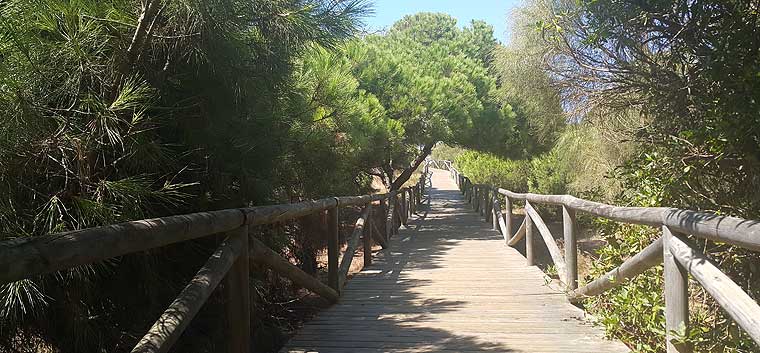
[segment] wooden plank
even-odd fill
[[[563,289],[553,283],[546,284],[545,276],[538,267],[525,267],[525,258],[516,250],[504,245],[504,236],[484,224],[477,213],[464,211],[465,201],[453,179],[445,172],[433,170],[433,188],[430,193],[430,207],[425,218],[415,220],[415,229],[402,229],[398,241],[393,242],[373,260],[373,264],[355,275],[344,287],[340,303],[324,311],[308,322],[283,351],[296,351],[300,349],[322,352],[432,352],[505,351],[556,352],[627,352],[627,348],[619,342],[605,340],[603,330],[594,326],[582,311],[567,302]]]
[[[673,234],[668,244],[670,251],[681,266],[687,270],[705,289],[715,300],[758,345],[760,345],[760,307],[757,302],[718,268],[719,267],[681,234]]]
[[[527,214],[538,230],[549,252],[560,278],[564,278],[566,273],[566,265],[561,253],[561,252],[548,228],[542,218],[529,202],[526,201],[525,208]]]
[[[568,297],[571,302],[578,302],[585,297],[594,296],[598,295],[618,285],[622,284],[626,280],[634,277],[642,273],[648,269],[661,263],[663,251],[662,238],[659,238],[640,252],[625,261],[618,267],[608,272],[604,275],[588,284],[574,291],[568,293]]]
[[[357,220],[352,234],[347,243],[346,249],[342,257],[338,271],[338,288],[342,289],[347,277],[351,264],[354,259],[355,253],[358,247],[361,236],[364,231],[365,222],[368,218],[371,207],[371,204],[367,204]]]
[[[203,305],[238,257],[243,253],[246,233],[238,232],[227,237],[193,278],[133,349],[131,353],[145,353],[164,352],[168,351]]]
[[[252,260],[269,268],[281,275],[288,278],[298,285],[309,290],[314,293],[331,302],[337,302],[339,298],[338,292],[329,286],[319,281],[317,278],[313,277],[288,261],[272,250],[259,240],[252,237],[249,240],[249,254]]]
[[[673,254],[671,253],[669,244],[672,242],[673,235],[667,226],[662,226],[663,233],[662,237],[663,241],[664,287],[666,330],[666,348],[668,353],[688,353],[692,352],[690,345],[677,341],[679,333],[684,334],[688,332],[689,324],[689,314],[688,273],[675,259]]]

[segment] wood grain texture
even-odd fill
[[[760,305],[717,267],[715,263],[706,256],[695,246],[681,234],[675,234],[669,239],[668,248],[680,265],[688,271],[705,289],[715,300],[747,333],[756,343],[760,346]]]
[[[586,285],[568,294],[569,298],[572,302],[578,302],[585,297],[599,295],[608,290],[618,285],[625,283],[625,280],[632,278],[652,267],[662,263],[663,255],[663,240],[660,238],[626,261],[618,267],[610,271]]]
[[[692,353],[690,345],[677,340],[679,332],[682,334],[688,332],[689,322],[688,272],[676,260],[670,250],[669,244],[673,241],[674,236],[671,231],[667,226],[662,226],[663,236],[663,265],[665,310],[666,326],[666,348],[668,353]]]
[[[602,328],[593,326],[581,310],[569,304],[562,291],[546,284],[544,275],[538,268],[525,266],[525,258],[516,250],[505,245],[503,236],[494,231],[469,209],[448,172],[431,169],[434,173],[430,207],[421,203],[419,216],[410,217],[410,228],[404,228],[387,249],[378,253],[372,265],[354,276],[346,285],[339,303],[322,312],[309,322],[291,339],[282,352],[309,352],[332,353],[356,352],[629,352],[622,343],[604,339]]]
[[[578,270],[577,259],[578,255],[577,244],[577,232],[575,211],[564,206],[562,207],[563,219],[563,235],[565,252],[566,270],[566,283],[570,289],[577,289],[578,285]]]

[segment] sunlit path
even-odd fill
[[[569,304],[564,293],[546,285],[545,275],[537,268],[526,266],[525,258],[516,250],[505,245],[501,235],[478,217],[465,202],[448,172],[432,169],[433,173],[429,201],[391,243],[390,248],[382,253],[375,263],[349,281],[338,304],[323,312],[304,326],[282,351],[287,352],[430,352],[445,351],[468,352],[628,352],[622,343],[604,339],[602,328],[590,325],[581,310]]]

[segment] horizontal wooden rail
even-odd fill
[[[251,237],[249,247],[251,260],[257,263],[265,266],[285,277],[291,280],[300,287],[305,288],[327,300],[333,303],[337,302],[339,298],[339,293],[330,287],[291,263],[268,247],[258,239]]]
[[[228,237],[211,256],[205,264],[153,325],[146,334],[133,349],[131,353],[160,353],[167,352],[171,346],[178,338],[203,305],[238,257],[244,252],[245,237],[248,236],[246,227],[241,227],[242,231]]]
[[[563,205],[571,209],[597,216],[625,223],[648,225],[658,227],[665,224],[674,230],[715,241],[728,243],[752,250],[760,250],[760,221],[750,220],[727,216],[722,216],[710,213],[664,207],[623,207],[609,205],[577,198],[569,195],[543,195],[527,193],[516,193],[503,189],[496,189],[500,193],[513,199],[553,205]]]
[[[652,267],[662,263],[662,238],[659,238],[637,254],[625,261],[619,266],[593,281],[582,287],[569,293],[569,298],[571,302],[578,302],[584,298],[598,295],[612,288],[625,282],[625,280],[632,278],[642,273]]]
[[[712,262],[685,238],[682,233],[714,241],[727,243],[752,250],[760,250],[760,221],[749,220],[703,212],[663,207],[621,207],[581,199],[568,195],[544,195],[529,193],[518,193],[481,184],[475,184],[449,164],[447,168],[463,193],[476,211],[481,208],[479,194],[486,190],[494,190],[505,197],[507,206],[506,215],[502,212],[497,198],[492,198],[491,206],[499,208],[492,213],[500,220],[492,222],[511,246],[526,237],[526,255],[529,266],[533,264],[532,233],[533,223],[539,231],[559,272],[568,286],[568,297],[570,301],[577,302],[586,297],[599,295],[665,261],[666,325],[669,333],[688,323],[688,285],[686,271],[692,275],[730,316],[760,345],[760,306],[744,290],[731,280]],[[575,226],[575,210],[625,223],[662,227],[664,236],[658,239],[611,271],[582,287],[574,290],[577,273]],[[573,243],[566,245],[565,260],[543,220],[531,203],[563,206],[564,239]],[[511,200],[525,201],[525,218],[519,230],[510,237],[512,219]],[[692,351],[688,345],[671,341],[672,335],[668,333],[667,352],[685,353]],[[671,257],[664,260],[663,254]]]
[[[339,301],[339,291],[320,281],[291,263],[257,239],[248,235],[248,227],[283,222],[319,212],[328,211],[334,218],[332,235],[337,239],[338,228],[337,211],[339,207],[362,206],[364,210],[348,243],[348,247],[339,270],[336,251],[328,251],[328,273],[337,274],[340,269],[340,285],[344,283],[352,259],[358,245],[359,237],[364,232],[365,265],[371,263],[371,237],[386,249],[389,239],[371,230],[374,225],[370,218],[372,203],[388,201],[389,207],[385,208],[389,234],[396,232],[396,227],[406,222],[425,191],[428,167],[425,163],[422,176],[416,185],[384,194],[338,197],[288,204],[221,210],[135,221],[100,227],[50,235],[9,240],[0,242],[0,283],[5,283],[151,249],[221,233],[230,234],[134,348],[132,352],[167,352],[221,281],[225,279],[227,338],[228,352],[250,352],[250,313],[248,259],[265,266],[333,303]],[[399,195],[405,195],[401,203],[397,201]]]
[[[754,341],[760,345],[760,306],[747,293],[720,270],[717,266],[682,235],[674,234],[668,243],[670,251],[678,262],[690,273],[715,300],[749,335]]]
[[[156,248],[215,234],[226,232],[244,225],[261,225],[285,221],[339,206],[361,205],[374,201],[387,199],[389,194],[379,194],[353,197],[330,198],[289,204],[204,212],[135,221],[100,227],[36,237],[21,238],[0,242],[0,283],[10,282],[37,275],[88,264],[115,257]]]

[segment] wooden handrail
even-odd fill
[[[565,273],[566,275],[566,267],[565,262],[560,250],[548,228],[543,220],[536,210],[532,207],[530,203],[526,201],[525,207],[526,213],[526,217],[530,217],[538,230],[549,252],[553,262],[560,277],[567,283]]]
[[[760,250],[760,221],[756,221],[689,210],[663,207],[620,207],[581,199],[568,195],[544,195],[529,193],[517,193],[480,184],[474,184],[453,166],[449,166],[449,171],[464,195],[470,195],[480,189],[492,189],[505,196],[508,206],[505,221],[500,208],[492,213],[501,219],[494,223],[506,239],[511,230],[511,200],[525,201],[526,216],[519,230],[506,243],[513,246],[524,236],[529,243],[534,222],[546,244],[554,263],[568,286],[569,301],[576,302],[586,297],[599,295],[661,263],[665,263],[666,326],[668,334],[667,352],[687,353],[692,351],[690,346],[672,340],[672,333],[688,322],[688,284],[685,272],[691,273],[724,310],[760,345],[760,306],[680,233],[688,234],[710,240],[728,243],[752,250]],[[575,217],[574,210],[625,223],[662,227],[664,235],[619,266],[581,288],[574,289],[577,272],[577,248],[575,236]],[[544,222],[530,203],[558,205],[563,207],[563,223],[565,240],[573,243],[566,245],[566,263]],[[526,243],[526,256],[528,264],[532,266],[532,244]],[[478,196],[467,198],[477,208]],[[491,205],[499,207],[498,199],[493,197]],[[559,271],[560,264],[567,267],[563,271]]]
[[[170,305],[133,349],[131,353],[160,353],[167,352],[171,346],[178,338],[203,305],[233,264],[237,257],[241,256],[244,250],[245,239],[248,235],[247,230],[230,236],[221,244],[204,265]]]
[[[371,222],[368,217],[371,209],[371,202],[363,210],[360,217],[356,221],[354,230],[351,236],[347,242],[347,247],[342,257],[338,272],[339,288],[342,288],[346,280],[350,267],[359,244],[360,239],[362,234],[365,230],[365,222]]]
[[[662,239],[659,238],[637,254],[623,262],[624,263],[582,287],[570,292],[568,296],[571,302],[578,302],[584,298],[598,295],[621,284],[626,280],[634,277],[642,273],[652,267],[662,263]]]
[[[422,176],[416,185],[384,194],[338,197],[288,204],[222,210],[142,220],[57,234],[4,241],[0,242],[0,284],[150,249],[221,233],[230,233],[192,280],[134,348],[133,352],[167,352],[222,279],[226,276],[228,325],[227,332],[229,352],[250,352],[250,305],[248,295],[248,259],[261,264],[290,279],[296,284],[313,292],[334,303],[339,299],[338,282],[343,285],[361,233],[364,233],[365,265],[371,262],[371,236],[386,249],[388,240],[377,232],[372,232],[370,218],[372,202],[390,201],[385,216],[388,221],[388,232],[392,234],[401,223],[390,222],[399,217],[404,223],[421,198],[411,196],[425,192],[428,168],[425,163]],[[248,233],[248,227],[281,222],[327,210],[333,216],[332,233],[328,238],[328,273],[336,277],[334,289],[295,266]],[[337,239],[337,209],[346,206],[363,206],[364,210],[349,241],[340,269],[337,263],[338,252],[329,250],[335,245],[330,239]],[[405,199],[399,204],[395,201],[400,192]]]
[[[282,257],[256,238],[250,236],[249,254],[250,258],[256,262],[269,268],[283,276],[288,278],[301,287],[305,288],[327,300],[333,303],[337,302],[339,298],[339,293],[313,276],[305,272]]]
[[[716,301],[750,336],[756,342],[760,343],[760,306],[739,286],[720,270],[717,266],[682,235],[675,234],[668,240],[668,248],[680,265],[689,272]]]

